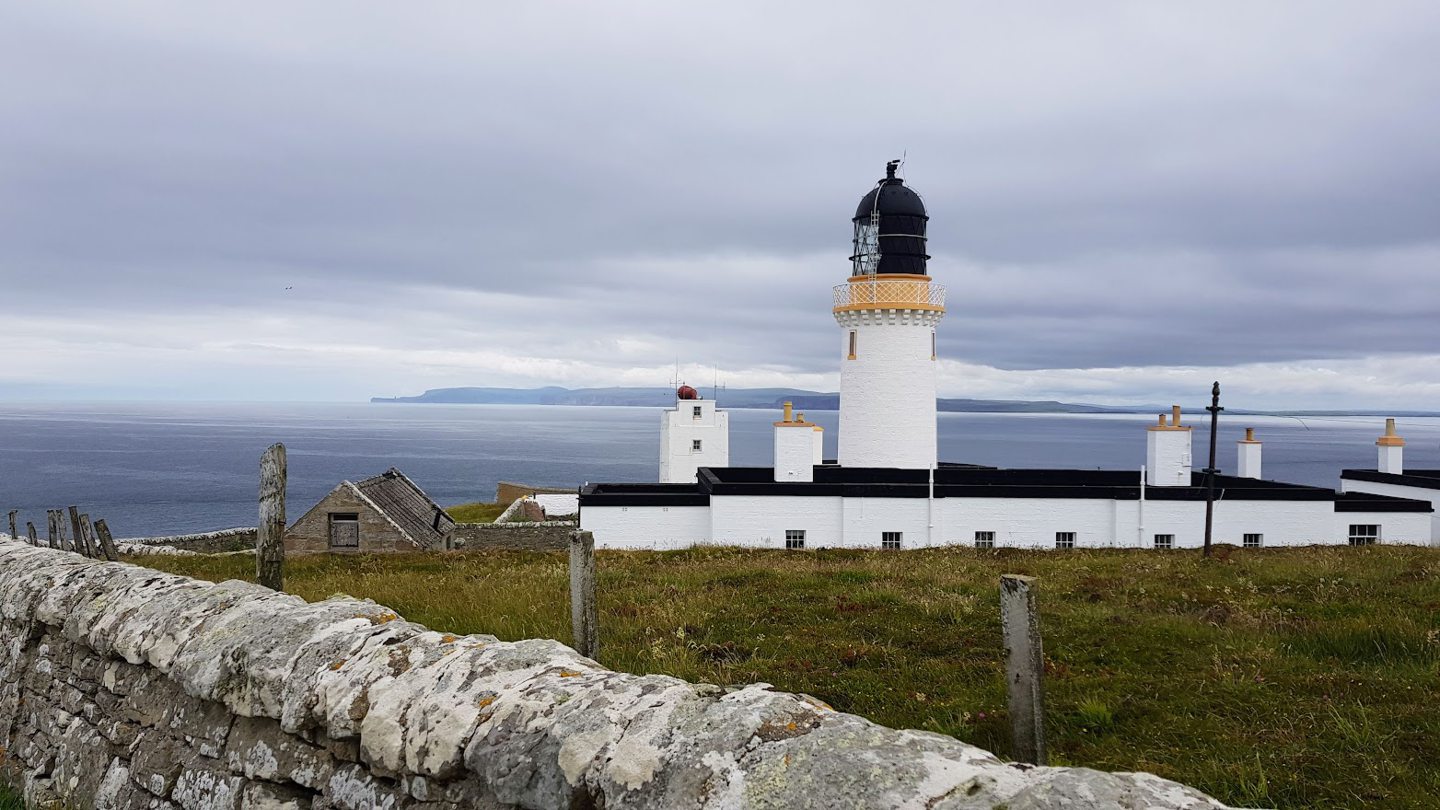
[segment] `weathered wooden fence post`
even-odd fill
[[[65,550],[62,539],[59,535],[57,515],[56,510],[50,509],[47,512],[47,533],[49,546],[54,549],[61,550]]]
[[[34,546],[40,546],[40,542],[33,522],[27,521],[26,525],[27,529],[27,534],[30,544]]]
[[[113,540],[112,534],[104,519],[100,519],[95,522],[94,529],[105,555],[108,560],[113,561],[118,560],[118,552]]]
[[[576,650],[586,657],[593,659],[597,658],[599,649],[598,626],[598,608],[596,598],[596,573],[593,534],[587,531],[575,531],[570,534],[570,553],[569,564],[572,625]]]
[[[105,559],[113,560],[116,558],[108,556],[102,548],[102,544],[88,513],[79,515],[83,534],[87,545],[92,551],[92,557],[98,560]]]
[[[97,556],[90,547],[88,539],[84,532],[80,514],[76,506],[72,505],[67,508],[76,551],[84,556],[93,558]]]
[[[8,514],[10,535],[12,539],[19,539],[19,535],[17,532],[17,518],[18,510],[10,510]]]
[[[286,526],[285,503],[287,475],[286,452],[284,445],[277,442],[265,451],[260,460],[259,517],[256,549],[257,581],[262,585],[278,591],[283,589],[284,548],[283,541]]]
[[[1008,695],[1008,706],[1013,736],[1012,753],[1015,760],[1044,766],[1047,760],[1044,721],[1043,676],[1043,649],[1034,598],[1034,579],[1025,575],[1001,575],[1001,615],[1004,644],[1007,654],[1006,674]]]

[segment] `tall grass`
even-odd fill
[[[677,552],[600,552],[601,662],[616,669],[726,684],[765,681],[889,725],[939,730],[1005,755],[1009,749],[996,589],[1001,572],[1038,576],[1046,661],[1048,729],[1053,761],[1112,770],[1146,770],[1190,784],[1231,803],[1292,807],[1435,807],[1440,783],[1440,550],[1392,547],[1239,550],[1223,546],[1213,561],[1188,552],[972,550],[782,552],[707,548]],[[454,632],[486,632],[509,640],[537,636],[568,639],[567,564],[563,555],[471,551],[449,554],[302,558],[287,560],[287,588],[310,600],[341,592],[376,599],[416,621]],[[143,563],[210,579],[253,577],[253,561],[243,558],[146,558]]]

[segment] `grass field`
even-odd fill
[[[448,507],[444,510],[455,520],[464,523],[487,523],[492,522],[503,513],[509,504],[477,502]]]
[[[600,552],[598,563],[603,663],[615,669],[727,684],[759,681],[810,694],[886,725],[943,731],[1006,756],[1009,749],[998,620],[998,577],[1002,572],[1038,576],[1047,669],[1048,730],[1053,763],[1152,772],[1188,783],[1233,804],[1290,807],[1436,807],[1440,786],[1440,550],[1396,547],[1242,550],[1222,546],[1211,562],[1192,552],[1116,551],[1033,552],[950,549],[900,552],[695,550],[683,552]],[[569,637],[566,558],[560,555],[476,552],[427,555],[298,558],[287,561],[286,586],[309,600],[341,592],[373,598],[434,629],[495,634],[502,638]],[[249,558],[148,558],[145,564],[209,579],[254,577]]]

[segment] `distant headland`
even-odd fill
[[[675,399],[674,390],[668,387],[613,387],[570,389],[555,386],[537,388],[463,387],[430,389],[417,396],[371,397],[371,403],[485,404],[596,406],[672,407]],[[939,398],[937,405],[941,412],[996,413],[1115,414],[1159,412],[1169,407],[1158,405],[1109,406],[1053,401],[1001,400],[957,398]],[[840,394],[789,388],[721,388],[713,396],[719,406],[727,408],[780,408],[788,400],[798,411],[838,410]],[[1438,411],[1324,410],[1266,411],[1228,408],[1230,414],[1309,416],[1353,415],[1394,416],[1440,416]],[[709,390],[702,388],[702,395],[710,396]]]

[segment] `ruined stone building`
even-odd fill
[[[382,474],[357,482],[343,481],[285,531],[285,553],[365,553],[447,549],[452,547],[455,521],[417,485],[397,469],[391,468]]]

